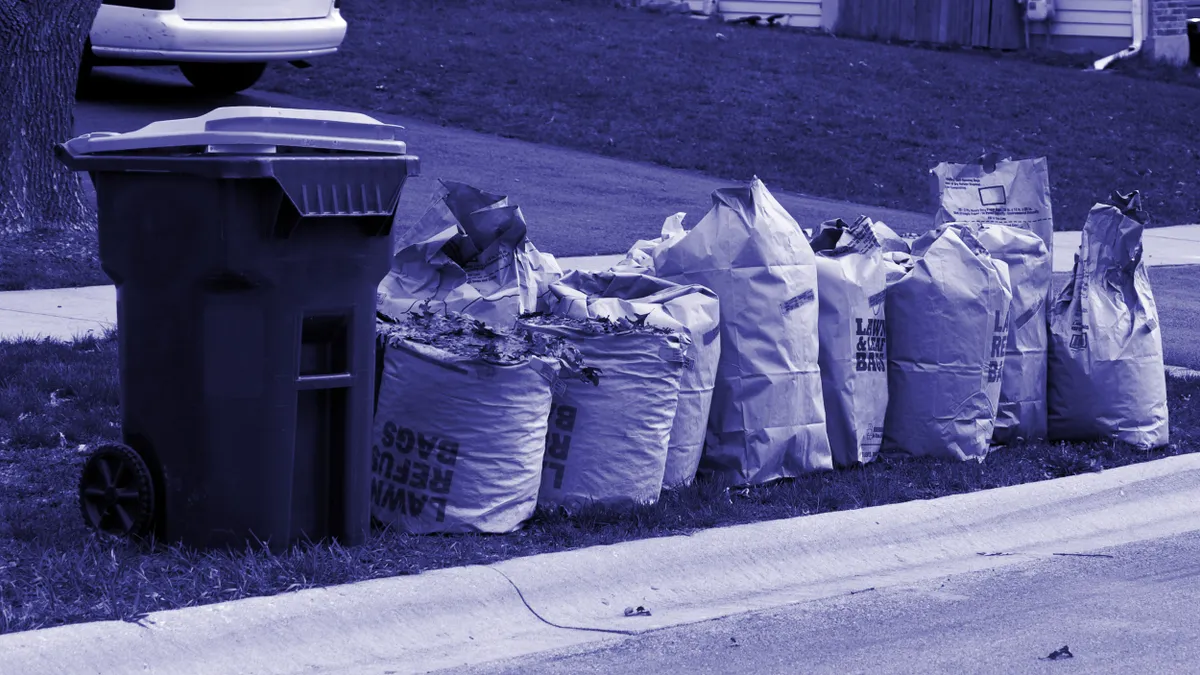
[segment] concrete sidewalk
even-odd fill
[[[68,340],[90,333],[99,334],[116,325],[116,308],[115,289],[111,285],[81,288],[6,292],[0,293],[0,340],[10,340],[22,337],[48,337],[61,340]],[[1144,238],[1145,261],[1152,266],[1200,265],[1200,225],[1187,225],[1145,230]],[[1054,272],[1070,272],[1080,241],[1080,232],[1059,232],[1055,235]],[[623,258],[623,253],[615,252],[607,255],[564,257],[559,260],[564,269],[603,270]],[[613,249],[628,246],[634,242],[613,242]]]

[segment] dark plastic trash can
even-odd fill
[[[277,550],[297,540],[334,537],[349,545],[361,541],[369,529],[370,433],[373,410],[376,287],[390,266],[392,224],[402,185],[419,167],[395,128],[360,114],[238,107],[218,109],[200,118],[156,123],[129,134],[89,134],[58,147],[59,158],[72,169],[89,171],[98,193],[100,262],[117,287],[119,352],[124,444],[99,447],[87,462],[80,483],[81,509],[92,526],[120,534],[155,534],[159,540],[206,548],[260,541]]]

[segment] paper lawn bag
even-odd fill
[[[866,221],[869,225],[884,254],[891,253],[902,253],[906,254],[910,252],[910,243],[881,221],[873,221],[864,215],[860,218]]]
[[[1047,304],[1052,278],[1052,262],[1049,251],[1042,239],[1032,232],[1004,225],[989,226],[985,224],[975,235],[994,258],[1004,262],[1008,267],[1011,288],[1013,296],[1000,401],[993,438],[996,443],[1039,440],[1047,438],[1047,365],[1048,353]]]
[[[1044,242],[1034,233],[1011,226],[959,223],[950,223],[942,226],[918,239],[913,246],[914,254],[921,255],[946,227],[968,229],[993,258],[1007,265],[1013,297],[999,407],[992,442],[1001,444],[1047,438],[1046,382],[1048,340],[1046,299],[1051,282],[1052,264]]]
[[[813,237],[818,272],[820,363],[827,430],[835,467],[845,467],[872,461],[880,450],[888,398],[885,295],[887,271],[870,220],[864,216],[850,226],[839,220],[823,223]]]
[[[677,331],[690,338],[685,366],[682,372],[678,406],[670,435],[663,485],[667,487],[689,484],[694,479],[702,454],[720,354],[719,302],[712,290],[696,285],[683,286],[648,275],[625,272],[590,272],[572,271],[551,286],[547,300],[551,313],[576,318],[604,318],[616,321],[622,319]]]
[[[1016,160],[998,159],[990,153],[971,163],[963,164],[941,163],[930,172],[936,177],[940,208],[935,218],[937,226],[949,222],[1007,225],[1034,232],[1040,237],[1051,254],[1053,250],[1053,222],[1047,161],[1044,157]]]
[[[521,318],[521,326],[562,338],[578,348],[586,364],[600,374],[592,383],[564,378],[557,387],[551,411],[538,504],[549,507],[562,507],[571,512],[592,504],[621,508],[656,502],[662,489],[670,435],[677,406],[688,338],[672,330],[634,325],[628,321],[579,320],[561,316],[541,315]]]
[[[377,296],[378,310],[386,316],[395,317],[419,309],[426,301],[431,310],[467,313],[497,327],[510,327],[520,313],[539,310],[538,300],[548,284],[563,275],[553,256],[538,251],[528,239],[526,222],[519,207],[510,203],[507,197],[489,193],[460,183],[441,181],[431,206],[416,224],[399,235],[391,271],[380,284]]]
[[[1140,210],[1140,197],[1136,191],[1130,195],[1115,195],[1111,204],[1097,204],[1088,215],[1070,283],[1061,292],[1050,313],[1049,404],[1049,433],[1053,440],[1113,439],[1142,448],[1161,447],[1169,442],[1167,399],[1160,324],[1143,257],[1142,236],[1146,214]]]
[[[815,257],[802,229],[756,178],[748,187],[715,190],[712,209],[688,232],[667,237],[652,253],[656,275],[681,284],[697,284],[713,290],[720,299],[722,346],[709,423],[709,436],[700,470],[716,474],[738,484],[757,484],[833,467],[826,431],[819,364],[817,271]]]
[[[558,360],[521,352],[506,358],[487,358],[480,347],[494,340],[451,337],[454,329],[474,330],[468,321],[438,335],[434,330],[433,345],[417,342],[387,326],[382,328],[385,356],[373,434],[371,508],[374,519],[408,533],[512,532],[534,513],[539,490],[551,400],[551,388],[559,369]],[[497,356],[509,350],[494,351]]]
[[[982,460],[988,452],[998,406],[1006,351],[1011,293],[1007,265],[992,258],[968,230],[952,227],[944,229],[917,260],[911,272],[887,289],[889,399],[885,425],[884,451],[962,460]]]

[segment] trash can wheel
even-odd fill
[[[112,534],[141,536],[148,532],[153,522],[155,498],[153,477],[146,464],[136,451],[124,445],[106,444],[95,449],[84,466],[79,484],[80,504],[85,522],[92,528]]]

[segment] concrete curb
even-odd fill
[[[488,566],[474,566],[152,614],[140,625],[118,622],[82,624],[0,637],[0,670],[22,674],[158,672],[313,673],[428,670],[506,658],[628,634],[961,572],[1004,566],[1038,556],[1071,553],[1200,530],[1200,454],[1190,454],[1091,474],[929,500],[702,531],[694,535],[667,537],[515,559]],[[653,615],[626,617],[625,606],[646,606]]]

